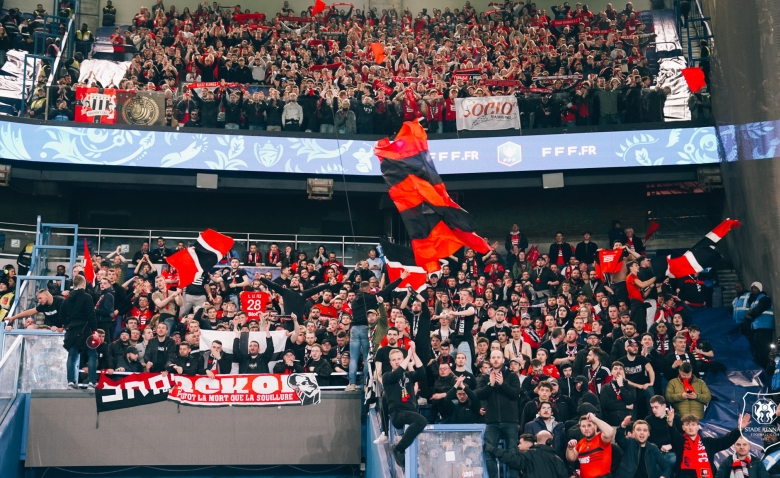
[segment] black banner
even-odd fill
[[[168,400],[168,394],[172,386],[171,376],[157,373],[135,373],[128,375],[115,375],[109,376],[102,372],[95,390],[96,403],[98,413],[106,411],[135,407]]]

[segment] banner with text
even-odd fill
[[[95,392],[97,409],[98,413],[107,411],[140,406],[167,400],[169,392],[172,386],[171,375],[164,375],[156,373],[136,373],[128,375],[109,375],[101,373]]]
[[[204,406],[244,405],[249,406],[278,405],[303,405],[320,404],[321,394],[315,374],[300,373],[288,375],[265,374],[247,375],[219,375],[212,379],[206,376],[196,377],[178,375],[173,377],[174,386],[168,395],[168,399],[182,404]]]
[[[78,87],[76,90],[76,98],[74,114],[74,121],[79,122],[107,124],[112,124],[116,123],[117,90],[113,89]]]
[[[520,114],[516,97],[512,96],[492,96],[488,97],[479,97],[459,98],[455,99],[456,109],[456,122],[458,130],[487,130],[520,129]]]

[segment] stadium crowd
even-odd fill
[[[91,76],[79,82],[80,66],[89,53],[88,44],[96,39],[85,23],[75,34],[88,45],[67,61],[67,70],[49,92],[40,83],[28,111],[31,117],[42,118],[49,107],[49,119],[73,121],[76,87],[83,86],[165,92],[167,126],[357,134],[395,134],[404,120],[421,118],[430,133],[456,132],[454,98],[511,95],[517,96],[523,129],[664,121],[663,107],[671,89],[657,86],[645,52],[655,36],[629,1],[621,11],[610,6],[598,13],[579,3],[563,2],[547,11],[532,3],[506,1],[480,13],[468,2],[461,8],[428,11],[364,10],[339,2],[314,15],[312,9],[297,13],[286,5],[273,16],[205,2],[192,11],[156,3],[151,9],[142,6],[127,29],[117,26],[110,38],[116,59],[132,61],[123,79],[104,85]],[[698,118],[708,117],[708,96],[697,95],[691,105]]]
[[[511,475],[570,477],[578,466],[581,478],[605,476],[631,477],[714,476],[714,454],[736,444],[735,452],[716,474],[723,478],[738,469],[766,477],[760,461],[749,457],[749,444],[736,429],[721,438],[699,436],[699,424],[712,397],[703,376],[723,368],[700,328],[691,322],[691,309],[708,306],[712,294],[699,274],[673,280],[656,278],[641,239],[615,221],[609,232],[609,244],[622,260],[621,270],[602,278],[598,272],[598,247],[587,232],[574,247],[559,232],[547,250],[531,247],[516,223],[505,239],[506,254],[501,254],[497,240],[485,256],[469,249],[448,259],[419,291],[398,286],[409,277],[407,271],[390,283],[385,262],[375,249],[350,269],[322,245],[313,253],[275,244],[263,252],[253,243],[245,254],[227,253],[222,265],[181,290],[178,275],[164,260],[187,244],[180,242],[172,249],[161,236],[153,247],[147,242],[129,259],[117,251],[91,257],[97,282],[87,283],[82,265],[75,266],[69,279],[62,268],[56,274],[68,282],[62,295],[56,281],[38,292],[35,307],[6,319],[6,323],[66,332],[69,388],[77,388],[76,361],[80,359],[82,387],[95,387],[97,371],[139,372],[144,371],[210,375],[228,373],[236,362],[240,373],[316,373],[319,385],[343,385],[348,393],[363,385],[366,399],[378,407],[385,431],[410,425],[391,449],[398,464],[404,467],[404,450],[428,423],[487,423],[485,451],[509,466]],[[755,282],[750,291],[738,290],[733,314],[757,346],[760,329],[774,327],[769,298]],[[239,295],[245,291],[268,291],[269,302],[259,320],[248,320]],[[242,332],[282,331],[288,336],[284,351],[276,350],[267,334],[264,352],[257,341],[241,345]],[[235,331],[234,352],[228,355],[217,341],[201,351],[202,330]],[[250,275],[244,267],[280,268],[276,279],[270,270]],[[488,476],[497,477],[495,460],[488,460]],[[13,267],[6,267],[4,282],[14,278]],[[35,315],[43,314],[43,325],[36,324]],[[88,344],[93,332],[102,339]],[[743,428],[750,418],[741,417]]]

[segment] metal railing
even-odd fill
[[[351,261],[367,257],[368,250],[376,246],[378,242],[377,236],[355,236],[308,234],[273,234],[256,232],[222,232],[235,240],[234,249],[242,259],[250,244],[256,244],[259,252],[265,252],[272,243],[277,243],[281,250],[287,245],[292,246],[293,250],[306,252],[310,259],[321,244],[329,252],[335,252],[340,260],[349,265],[354,265]],[[104,256],[115,251],[118,246],[127,246],[121,254],[130,260],[135,251],[141,250],[142,242],[149,242],[152,249],[156,247],[156,238],[163,237],[166,241],[166,247],[174,248],[177,242],[182,241],[186,244],[196,240],[200,231],[190,230],[156,229],[131,229],[78,227],[78,239],[86,238],[92,255],[100,254]],[[14,260],[27,243],[35,243],[38,233],[35,225],[0,222],[0,233],[5,234],[5,247],[0,254],[0,259]],[[66,246],[73,243],[73,232],[64,231],[57,227],[52,227],[50,233],[50,246]],[[57,255],[53,249],[49,256],[49,262],[70,262],[70,255],[63,254]],[[83,253],[83,243],[78,243],[77,253],[80,257]],[[19,240],[19,246],[9,246],[13,240]],[[46,270],[40,275],[47,275],[52,271]]]
[[[692,58],[692,42],[702,40],[710,40],[714,38],[713,32],[710,24],[711,18],[704,15],[703,8],[700,0],[693,0],[691,12],[689,19],[689,25],[693,25],[696,35],[688,38],[690,63],[691,66],[695,66],[697,62],[701,62],[701,58]]]
[[[3,357],[0,361],[0,422],[2,422],[17,396],[19,391],[19,381],[22,362],[22,348],[23,336],[17,336],[13,341],[8,349],[3,355]]]

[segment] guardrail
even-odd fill
[[[366,258],[369,250],[378,244],[378,238],[374,236],[350,236],[307,234],[274,234],[255,232],[221,232],[235,239],[234,249],[243,263],[245,252],[249,250],[249,244],[256,244],[259,252],[263,253],[269,249],[272,243],[277,243],[280,249],[284,250],[284,245],[291,245],[295,251],[305,251],[311,259],[321,244],[329,252],[336,252],[338,258],[347,265],[354,265],[351,261]],[[148,241],[152,249],[156,247],[156,238],[161,237],[166,238],[166,247],[175,248],[177,242],[182,241],[186,244],[196,240],[200,231],[187,230],[97,228],[80,227],[78,231],[79,240],[86,238],[92,255],[100,254],[104,256],[116,250],[117,246],[127,246],[127,252],[121,253],[130,261],[134,253],[141,250],[143,242]],[[5,234],[5,245],[0,256],[13,261],[27,244],[36,242],[36,226],[30,224],[8,223],[0,222],[0,233]],[[73,233],[63,231],[53,226],[50,235],[50,246],[66,246],[73,243]],[[49,263],[69,262],[70,254],[56,254],[56,249],[50,251]],[[83,243],[78,243],[78,254],[83,255]],[[13,240],[19,240],[19,246],[9,246]],[[48,270],[43,275],[53,272]]]

